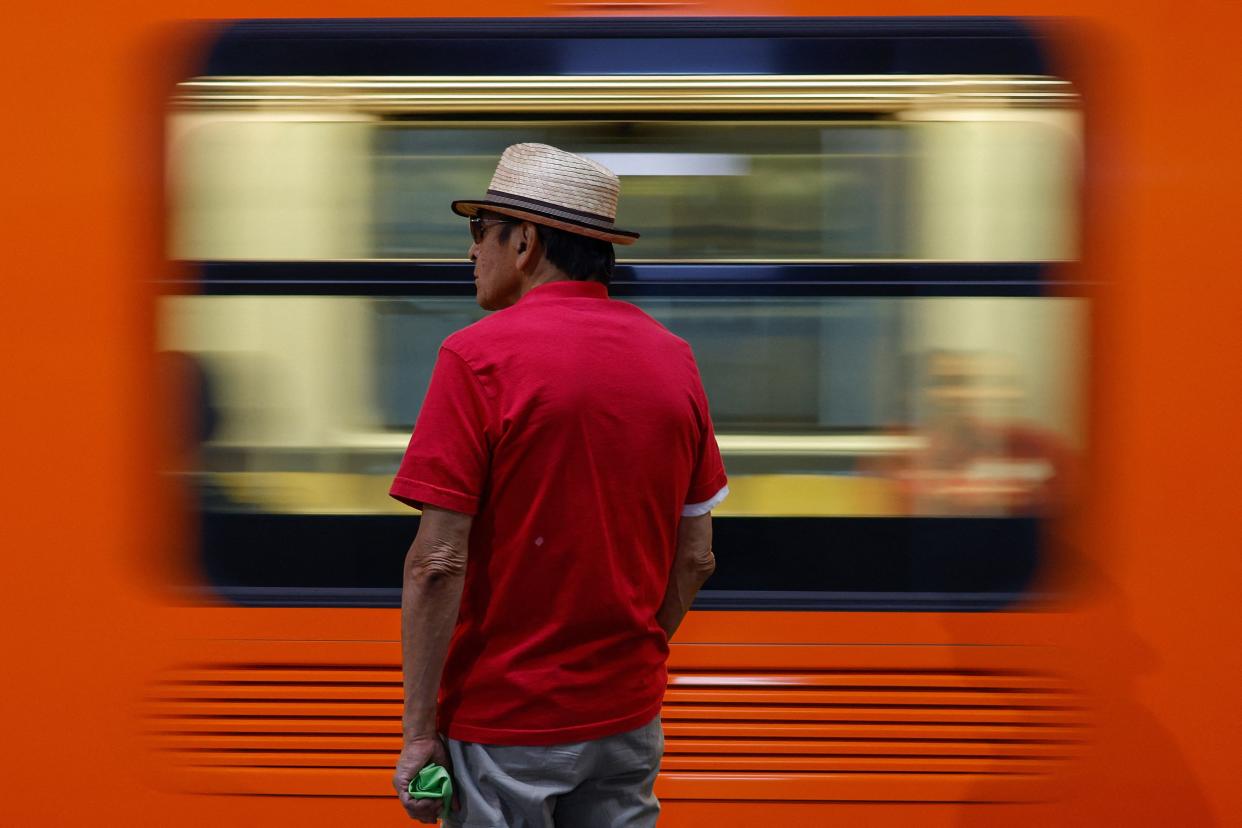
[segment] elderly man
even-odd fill
[[[710,510],[727,495],[726,478],[697,368],[689,346],[632,305],[608,298],[614,243],[631,244],[638,234],[614,228],[619,179],[598,163],[542,144],[518,144],[504,151],[484,200],[454,202],[451,209],[470,220],[477,302],[495,313],[447,338],[442,345],[427,394],[390,494],[424,512],[406,559],[402,605],[405,693],[404,746],[393,781],[411,817],[433,823],[440,803],[408,796],[407,784],[429,761],[452,767],[456,803],[446,822],[466,826],[653,826],[660,810],[652,790],[664,746],[659,717],[666,681],[667,644],[712,568]]]

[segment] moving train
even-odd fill
[[[191,26],[177,9],[111,13],[103,41],[138,56],[144,71],[99,79],[128,105],[82,102],[110,137],[138,111],[145,157],[128,160],[124,185],[95,192],[66,177],[110,234],[128,228],[129,242],[65,250],[52,264],[73,317],[95,314],[73,338],[94,379],[57,392],[93,425],[56,469],[73,468],[75,507],[99,539],[80,553],[72,613],[32,591],[28,608],[50,628],[27,636],[35,651],[83,641],[74,681],[39,690],[46,704],[71,704],[115,754],[89,746],[105,824],[395,824],[406,819],[388,789],[400,723],[400,565],[419,518],[385,496],[444,336],[482,316],[473,300],[466,228],[446,204],[483,188],[503,147],[542,140],[597,159],[622,176],[619,223],[643,234],[620,258],[611,295],[637,304],[695,347],[733,491],[715,515],[717,569],[673,643],[664,720],[668,747],[657,788],[667,826],[770,824],[1212,824],[1242,813],[1223,739],[1238,659],[1225,599],[1231,555],[1224,457],[1239,438],[1209,403],[1228,355],[1206,335],[1224,324],[1231,287],[1206,245],[1236,212],[1212,211],[1207,194],[1239,182],[1225,124],[1192,133],[1211,174],[1189,164],[1191,105],[1223,80],[1179,65],[1144,66],[1158,30],[1171,54],[1224,61],[1173,36],[1218,37],[1204,22],[1098,10],[1092,22],[968,17],[827,18],[790,3],[759,17],[706,16],[717,9],[618,4],[531,7],[534,17],[311,19],[332,10],[270,2],[219,14],[265,18]],[[18,825],[79,813],[52,800],[52,762],[30,762]],[[49,711],[20,724],[51,758],[72,729]],[[1192,468],[1202,486],[1168,487]],[[117,215],[123,201],[151,226]],[[381,4],[358,14],[404,15]],[[1176,453],[1159,436],[1177,428]],[[93,57],[67,54],[86,73]]]

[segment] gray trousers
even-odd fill
[[[443,824],[452,828],[652,828],[659,814],[659,803],[652,791],[665,745],[659,717],[647,725],[628,732],[590,741],[546,746],[495,746],[445,739],[452,763],[454,787],[460,806]]]

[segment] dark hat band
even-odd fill
[[[527,197],[490,189],[486,191],[490,201],[512,207],[533,209],[541,213],[581,223],[586,223],[607,230],[613,230],[615,222],[613,218]]]
[[[527,218],[538,223],[543,219],[554,226],[560,226],[567,230],[578,228],[596,237],[623,244],[631,244],[640,237],[639,233],[616,228],[611,221],[602,220],[589,213],[574,210],[555,205],[544,208],[538,200],[497,194],[489,190],[489,198],[482,200],[461,200],[452,202],[451,207],[455,213],[465,216],[473,215],[480,209],[496,208],[503,213]]]

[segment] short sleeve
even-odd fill
[[[426,504],[471,515],[476,513],[490,467],[490,445],[489,436],[491,403],[477,377],[461,357],[449,348],[441,348],[417,422],[389,494],[396,499],[418,509]]]
[[[685,503],[699,505],[714,501],[713,505],[717,505],[723,497],[716,500],[717,496],[727,493],[727,477],[716,438],[706,396],[699,383],[697,399],[701,414],[701,429],[696,461]]]

